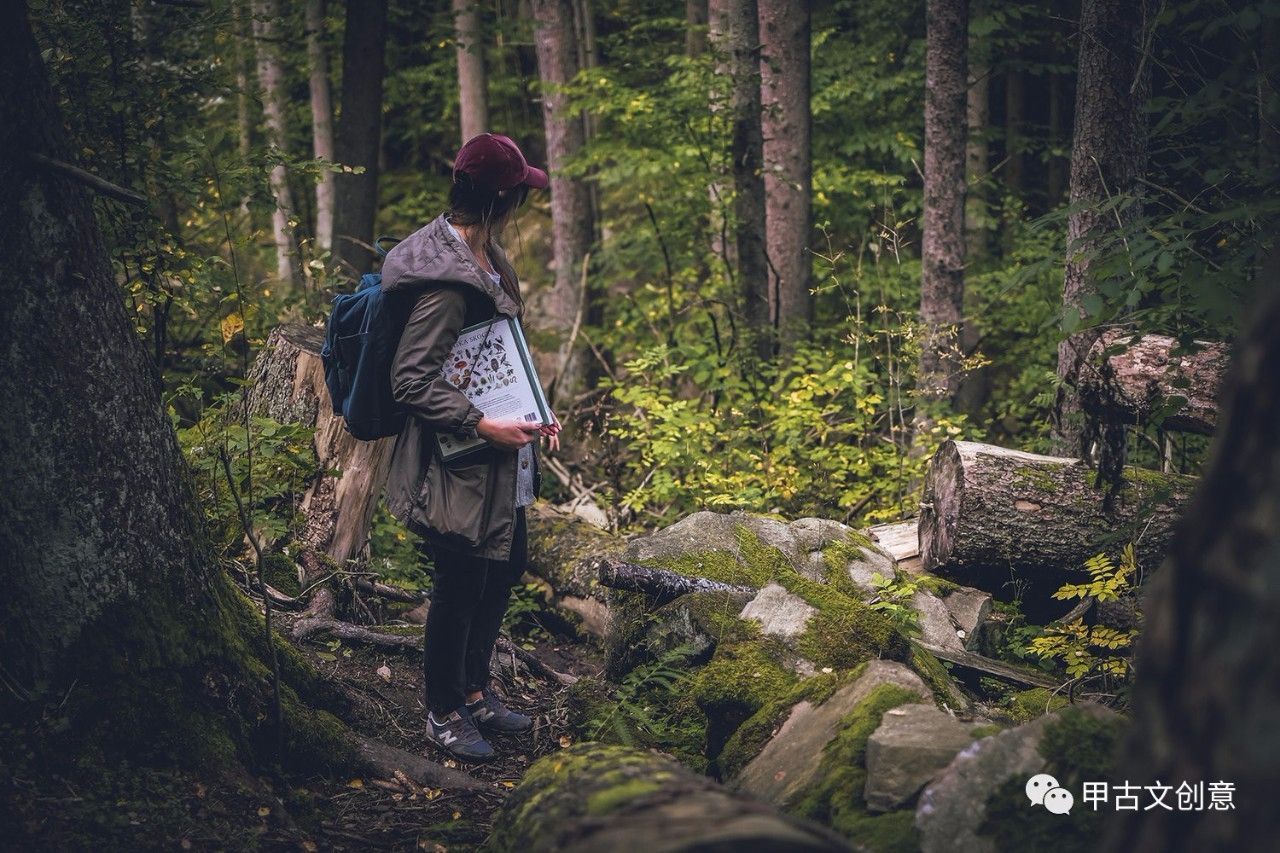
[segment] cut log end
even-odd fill
[[[918,525],[919,551],[922,570],[930,571],[948,562],[953,548],[955,527],[958,519],[963,482],[962,464],[955,442],[948,441],[941,446],[931,461],[928,469]]]

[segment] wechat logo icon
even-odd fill
[[[1048,774],[1037,774],[1028,780],[1025,787],[1025,792],[1032,806],[1042,806],[1048,811],[1055,814],[1068,814],[1074,804],[1074,798],[1071,792],[1061,787],[1056,779]]]

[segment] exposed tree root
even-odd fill
[[[600,557],[597,561],[598,580],[604,586],[628,591],[645,593],[661,602],[669,601],[687,593],[715,591],[751,597],[758,591],[754,588],[729,584],[705,578],[683,575],[673,571],[639,565],[608,557]]]
[[[304,640],[322,632],[343,639],[367,643],[383,647],[406,649],[421,649],[421,641],[415,637],[384,633],[333,618],[316,618],[305,615],[293,625],[291,636],[296,640]]]
[[[461,771],[448,768],[413,753],[394,747],[375,739],[353,734],[354,743],[365,771],[399,780],[404,775],[420,786],[458,790],[479,791],[486,788],[485,783]]]

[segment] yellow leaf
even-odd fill
[[[348,787],[355,789],[360,789],[364,787],[363,779],[357,778],[353,778],[348,783]]]
[[[221,331],[224,344],[228,342],[244,329],[244,321],[240,314],[234,313],[224,318],[221,322]]]
[[[271,812],[271,808],[264,806],[258,808],[257,813],[259,817],[267,817]]]
[[[559,739],[559,743],[562,748],[566,748],[570,746],[572,742],[570,737],[566,735],[562,735]]]

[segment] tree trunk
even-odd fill
[[[1085,560],[1102,551],[1116,558],[1125,545],[1133,540],[1140,567],[1155,568],[1164,554],[1166,545],[1194,484],[1195,478],[1132,468],[1126,469],[1124,486],[1110,511],[1104,508],[1103,492],[1094,486],[1096,474],[1079,460],[1036,455],[980,443],[947,441],[930,461],[921,508],[919,535],[923,570],[955,576],[975,586],[1008,580],[1010,570],[1025,578],[1049,572],[1056,580],[1061,573],[1082,573]]]
[[[1263,299],[1251,331],[1238,342],[1211,459],[1161,571],[1151,580],[1145,604],[1146,628],[1137,649],[1134,717],[1127,753],[1115,775],[1141,784],[1204,785],[1203,810],[1146,811],[1115,814],[1107,851],[1274,850],[1280,847],[1280,813],[1274,806],[1274,793],[1280,783],[1275,716],[1280,697],[1280,621],[1276,617],[1280,579],[1280,387],[1274,379],[1280,372],[1280,281],[1273,270],[1262,287]],[[1233,786],[1231,810],[1214,810],[1211,786],[1222,781]]]
[[[484,53],[484,40],[479,11],[474,0],[452,0],[454,19],[459,96],[461,141],[464,145],[470,139],[487,131],[489,127],[489,119],[487,97],[487,80]]]
[[[965,189],[967,0],[929,0],[927,7],[923,237],[920,315],[924,326],[918,387],[920,396],[926,400],[951,400],[959,386],[962,359],[959,336],[962,331],[965,251],[964,234],[964,211]]]
[[[707,41],[706,27],[708,22],[708,0],[686,0],[686,22],[687,26],[685,48],[685,55],[689,57],[699,56],[705,52]]]
[[[980,260],[988,255],[990,229],[991,225],[986,184],[989,170],[989,151],[988,132],[989,116],[990,68],[986,61],[980,62],[974,61],[969,64],[969,79],[966,104],[967,142],[965,151],[966,193],[965,205],[966,259],[971,263]],[[982,49],[975,39],[969,38],[970,57],[973,61]],[[975,19],[981,14],[975,9]]]
[[[600,853],[618,850],[714,851],[757,850],[784,853],[791,851],[847,851],[847,845],[828,831],[780,814],[772,808],[746,796],[735,794],[708,778],[687,770],[668,756],[624,746],[584,743],[536,762],[499,811],[488,847],[497,853],[522,850],[531,853]]]
[[[382,109],[387,27],[387,0],[367,0],[363,2],[348,2],[343,48],[343,78],[336,148],[337,159],[344,165],[364,169],[360,174],[343,172],[337,175],[333,251],[335,266],[343,273],[357,278],[370,269],[373,259],[372,245],[377,212],[379,161],[382,133]]]
[[[774,351],[768,281],[768,261],[765,236],[766,219],[761,118],[761,99],[759,18],[756,0],[722,0],[712,10],[711,37],[724,60],[728,77],[733,189],[734,241],[737,264],[738,286],[745,326],[753,337],[754,349],[760,359],[770,359]]]
[[[784,352],[796,341],[808,336],[813,318],[813,301],[810,294],[812,261],[811,234],[810,14],[808,4],[795,5],[778,0],[759,0],[759,29],[761,42],[762,124],[767,247],[769,316]]]
[[[559,511],[543,502],[537,502],[527,510],[529,545],[528,572],[546,583],[550,589],[552,604],[574,615],[584,631],[596,637],[604,637],[609,627],[610,616],[607,601],[608,590],[599,583],[597,560],[619,557],[626,544],[624,540],[572,515]]]
[[[1083,0],[1080,28],[1080,45],[1070,179],[1070,204],[1077,208],[1068,219],[1068,251],[1062,301],[1069,318],[1083,318],[1086,298],[1097,293],[1090,275],[1090,255],[1097,252],[1103,235],[1137,219],[1142,209],[1137,203],[1111,210],[1107,201],[1134,194],[1146,164],[1147,138],[1144,111],[1149,89],[1150,63],[1142,62],[1142,43],[1147,3],[1130,0]],[[1079,398],[1075,388],[1080,365],[1099,334],[1094,329],[1071,332],[1059,345],[1057,373],[1063,383],[1054,413],[1056,440],[1065,452],[1086,455],[1089,449],[1081,446],[1082,427]]]
[[[324,332],[315,326],[285,325],[274,329],[248,376],[252,384],[246,400],[251,414],[286,423],[300,423],[314,429],[313,447],[319,474],[301,497],[299,507],[306,520],[300,539],[304,550],[296,557],[303,569],[302,585],[313,588],[306,617],[322,619],[333,618],[338,601],[332,588],[323,583],[324,578],[362,553],[367,545],[371,521],[387,475],[395,438],[389,437],[373,442],[358,441],[345,430],[341,416],[334,414],[325,382],[320,354]],[[338,476],[327,473],[336,469]]]
[[[1079,391],[1083,407],[1092,416],[1111,422],[1145,424],[1158,417],[1164,430],[1212,434],[1218,421],[1218,397],[1229,359],[1229,347],[1220,343],[1202,342],[1198,352],[1174,355],[1179,345],[1175,339],[1157,335],[1144,335],[1139,338],[1120,330],[1111,330],[1097,339],[1080,368]]]
[[[1005,72],[1005,120],[1004,137],[1006,160],[1004,171],[1006,187],[1011,195],[1018,197],[1022,195],[1024,187],[1024,168],[1025,83],[1026,75],[1022,69],[1011,65]]]
[[[1067,76],[1060,73],[1049,73],[1049,125],[1050,145],[1055,149],[1066,142],[1066,124]],[[1066,184],[1066,163],[1063,157],[1055,153],[1050,153],[1047,166],[1047,208],[1052,209],[1058,206],[1062,200]]]
[[[332,162],[335,158],[333,128],[333,116],[328,53],[324,38],[327,1],[323,0],[307,0],[306,11],[307,44],[310,67],[309,75],[313,138],[313,153],[316,158]],[[325,170],[316,185],[316,208],[315,231],[316,244],[321,251],[328,251],[332,247],[335,181],[335,173]]]
[[[571,400],[581,390],[586,377],[585,344],[569,338],[580,315],[587,310],[588,291],[585,266],[594,231],[588,186],[581,180],[563,175],[565,164],[584,144],[584,132],[581,116],[567,112],[566,98],[557,88],[571,80],[579,68],[571,0],[533,0],[532,9],[536,21],[535,44],[541,81],[544,125],[550,183],[553,228],[554,284],[536,295],[536,313],[539,330],[553,335],[559,345],[548,373],[553,406]]]
[[[247,166],[251,158],[253,129],[251,83],[255,61],[253,51],[253,34],[250,20],[252,12],[246,9],[247,0],[232,0],[231,6],[233,26],[238,43],[232,57],[235,65],[238,144],[238,149],[242,162]],[[252,191],[247,184],[241,196],[239,208],[245,229],[252,230],[252,216],[251,211]]]
[[[262,90],[262,108],[268,144],[284,156],[288,154],[288,134],[286,116],[285,72],[280,54],[281,39],[278,26],[283,14],[278,0],[252,0],[252,28],[254,36],[259,83]],[[301,272],[297,263],[297,249],[292,221],[295,210],[285,165],[279,162],[270,169],[270,183],[275,202],[273,217],[273,233],[277,257],[277,276],[283,282],[293,286],[299,286]]]

